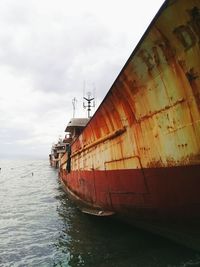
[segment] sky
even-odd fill
[[[73,113],[72,99],[76,97],[75,117],[87,117],[87,111],[83,107],[83,97],[89,92],[95,95],[95,110],[100,104],[148,26],[164,1],[160,0],[149,1],[145,0],[70,0],[0,0],[0,158],[19,158],[48,159],[52,144],[57,142],[59,137],[64,137],[64,130]]]

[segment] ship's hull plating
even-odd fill
[[[71,145],[70,161],[66,153],[61,160],[60,176],[66,189],[82,208],[84,212],[99,215],[110,215],[110,214],[137,225],[165,235],[192,247],[200,250],[200,91],[200,0],[171,0],[166,1],[117,78],[103,101],[83,131]]]
[[[137,210],[143,208],[149,211],[149,214],[144,213],[144,218],[153,217],[156,219],[166,219],[174,220],[183,218],[190,220],[191,218],[200,217],[200,215],[196,212],[200,210],[199,181],[200,166],[181,166],[183,167],[158,168],[144,169],[144,175],[142,178],[138,170],[127,170],[99,171],[98,170],[90,171],[73,171],[70,175],[63,171],[59,173],[65,185],[75,194],[92,206],[93,204],[98,206],[105,210],[113,210],[117,212],[131,211],[135,210],[137,216]],[[140,216],[143,212],[139,212]]]
[[[59,173],[64,187],[69,195],[77,204],[80,209],[84,212],[99,216],[113,215],[117,218],[128,223],[151,231],[160,234],[192,248],[196,249],[200,251],[200,218],[199,213],[200,209],[199,190],[199,180],[200,166],[161,168],[152,168],[143,170],[145,177],[141,182],[141,177],[137,170],[94,171],[72,172],[70,175],[64,170]]]

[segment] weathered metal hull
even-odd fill
[[[141,181],[141,177],[137,170],[120,170],[108,171],[105,175],[104,171],[92,171],[73,172],[69,175],[64,171],[60,175],[64,186],[68,194],[77,204],[82,211],[93,215],[102,216],[114,215],[114,217],[139,227],[144,228],[170,238],[187,246],[200,250],[200,218],[199,213],[200,209],[199,192],[199,180],[200,166],[183,167],[161,168],[155,168],[145,169],[145,179]]]
[[[61,159],[60,176],[69,194],[82,205],[84,211],[98,215],[115,213],[117,217],[160,233],[200,250],[200,130],[200,4],[199,0],[173,0],[166,1],[117,78],[100,106],[81,134],[71,145],[71,173],[66,172],[66,156]]]
[[[145,169],[145,179],[142,179],[137,170],[118,170],[108,171],[105,175],[105,171],[98,171],[88,172],[90,171],[72,172],[72,175],[60,174],[65,185],[81,199],[83,199],[89,206],[98,208],[101,210],[115,211],[116,212],[122,213],[130,211],[141,218],[145,219],[168,220],[176,221],[184,219],[184,221],[199,218],[198,210],[200,210],[199,191],[199,180],[200,166],[192,166],[188,167],[174,167],[166,169],[160,168]]]

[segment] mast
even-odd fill
[[[86,108],[87,108],[88,116],[88,118],[92,117],[90,115],[91,107],[95,107],[95,103],[94,99],[96,98],[92,97],[92,93],[91,92],[87,92],[87,97],[83,97],[84,100],[87,101],[86,105],[84,101],[83,102],[83,107]]]
[[[73,119],[75,116],[76,107],[77,99],[75,97],[72,99],[73,111]]]

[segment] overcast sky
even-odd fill
[[[64,0],[0,0],[0,158],[19,157],[48,158],[52,143],[57,141],[59,136],[64,136],[64,128],[73,114],[72,98],[77,98],[76,117],[86,117],[86,112],[82,107],[82,100],[84,87],[86,93],[95,89],[96,99],[96,109],[101,102],[141,37],[162,4],[164,0],[155,0],[151,1],[143,0]]]

